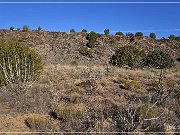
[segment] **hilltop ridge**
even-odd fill
[[[152,39],[148,37],[142,36],[144,37],[135,37],[132,39],[131,37],[127,36],[111,35],[107,35],[99,34],[97,39],[95,43],[95,47],[92,50],[92,57],[90,58],[86,57],[79,53],[79,49],[84,46],[88,43],[88,41],[87,37],[88,33],[79,32],[77,33],[54,32],[46,31],[40,31],[36,30],[32,31],[26,31],[26,32],[15,30],[0,30],[0,39],[3,39],[8,40],[14,38],[18,39],[20,41],[26,42],[30,47],[35,49],[42,57],[45,63],[54,64],[68,64],[72,61],[76,61],[80,64],[93,65],[106,65],[113,54],[116,48],[121,46],[128,45],[130,44],[147,51],[151,51],[155,49],[160,49],[170,53],[175,59],[179,57],[180,53],[180,42],[170,40],[166,39]]]

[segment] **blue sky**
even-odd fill
[[[118,31],[125,33],[130,32],[134,33],[140,31],[147,35],[151,32],[155,32],[159,38],[163,37],[167,37],[171,34],[176,34],[174,35],[180,36],[180,4],[0,4],[0,29],[9,29],[10,26],[14,26],[16,28],[22,28],[23,25],[28,25],[30,29],[35,29],[39,26],[46,30],[53,31],[63,31],[68,32],[73,27],[76,31],[80,31],[84,28],[90,31],[95,31],[103,34],[104,28],[109,28],[111,35]],[[96,1],[103,2],[111,0],[87,0],[90,1]],[[5,0],[10,2],[15,1],[24,1],[22,0]],[[68,0],[71,1],[84,1],[82,0]],[[128,0],[131,1],[144,1],[142,0]],[[157,0],[160,2],[169,0]],[[40,1],[51,1],[49,0],[37,0]],[[112,0],[115,2],[121,0]],[[175,1],[180,2],[180,0],[172,0]],[[27,0],[30,1],[36,1],[34,0]],[[0,0],[1,3],[4,0]],[[61,1],[59,0],[53,0],[56,1]],[[154,0],[148,0],[151,1],[156,1]]]

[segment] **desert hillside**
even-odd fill
[[[87,134],[92,134],[89,132],[109,132],[110,135],[114,132],[139,132],[180,132],[180,72],[179,68],[180,46],[180,42],[166,39],[152,39],[148,37],[133,37],[126,36],[98,34],[97,38],[91,51],[91,55],[87,56],[80,54],[81,47],[86,47],[89,41],[87,37],[89,33],[69,33],[59,32],[37,31],[26,31],[24,32],[16,30],[0,30],[0,39],[9,40],[14,38],[21,42],[26,43],[30,48],[35,50],[42,57],[43,69],[38,80],[34,81],[31,86],[21,92],[17,91],[16,87],[12,87],[7,84],[0,86],[0,132],[34,132],[39,132],[40,135],[43,132],[83,132]],[[146,66],[134,68],[127,66],[118,67],[110,63],[110,60],[119,47],[128,46],[129,44],[139,49],[149,53],[155,50],[161,50],[171,55],[174,61],[174,65],[170,68],[158,69]]]
[[[16,30],[0,30],[0,38],[5,39],[10,39],[15,38],[19,40],[27,43],[30,47],[35,49],[42,57],[45,63],[56,64],[68,64],[73,61],[77,61],[80,64],[85,65],[83,64],[98,65],[106,65],[109,61],[110,57],[114,54],[115,49],[121,46],[127,45],[130,44],[143,49],[147,51],[151,51],[157,48],[168,52],[176,58],[180,57],[180,43],[176,41],[168,41],[168,39],[157,39],[159,40],[149,38],[147,37],[136,37],[132,38],[128,36],[110,35],[98,35],[97,39],[95,43],[95,47],[92,50],[92,58],[85,57],[79,53],[79,49],[84,46],[88,43],[87,34],[82,32],[78,33],[53,32],[43,31],[30,31],[24,32]]]

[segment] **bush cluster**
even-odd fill
[[[169,68],[173,66],[174,65],[174,61],[172,57],[169,54],[159,50],[155,50],[148,54],[145,53],[145,51],[137,49],[136,47],[132,46],[123,46],[125,47],[118,48],[115,52],[115,54],[111,57],[110,62],[112,64],[116,66],[122,67],[123,66],[136,67],[140,67],[144,66],[153,67],[159,69]]]

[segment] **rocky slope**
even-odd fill
[[[106,65],[113,54],[115,49],[120,46],[122,46],[128,44],[132,44],[137,46],[137,47],[145,49],[146,51],[150,51],[154,49],[155,48],[159,48],[169,52],[170,53],[176,58],[179,57],[180,53],[180,43],[172,41],[164,40],[156,40],[150,39],[147,37],[139,38],[137,37],[133,40],[129,37],[124,36],[124,37],[109,35],[99,35],[97,40],[95,44],[96,44],[92,51],[92,58],[88,58],[84,56],[79,53],[79,49],[83,46],[86,46],[88,40],[86,39],[87,33],[69,33],[59,32],[37,31],[31,31],[25,32],[14,30],[15,31],[7,30],[0,30],[0,39],[8,39],[17,38],[18,40],[26,42],[30,47],[36,49],[40,54],[44,60],[45,63],[52,64],[68,64],[73,61],[75,61],[79,64],[86,65]]]

